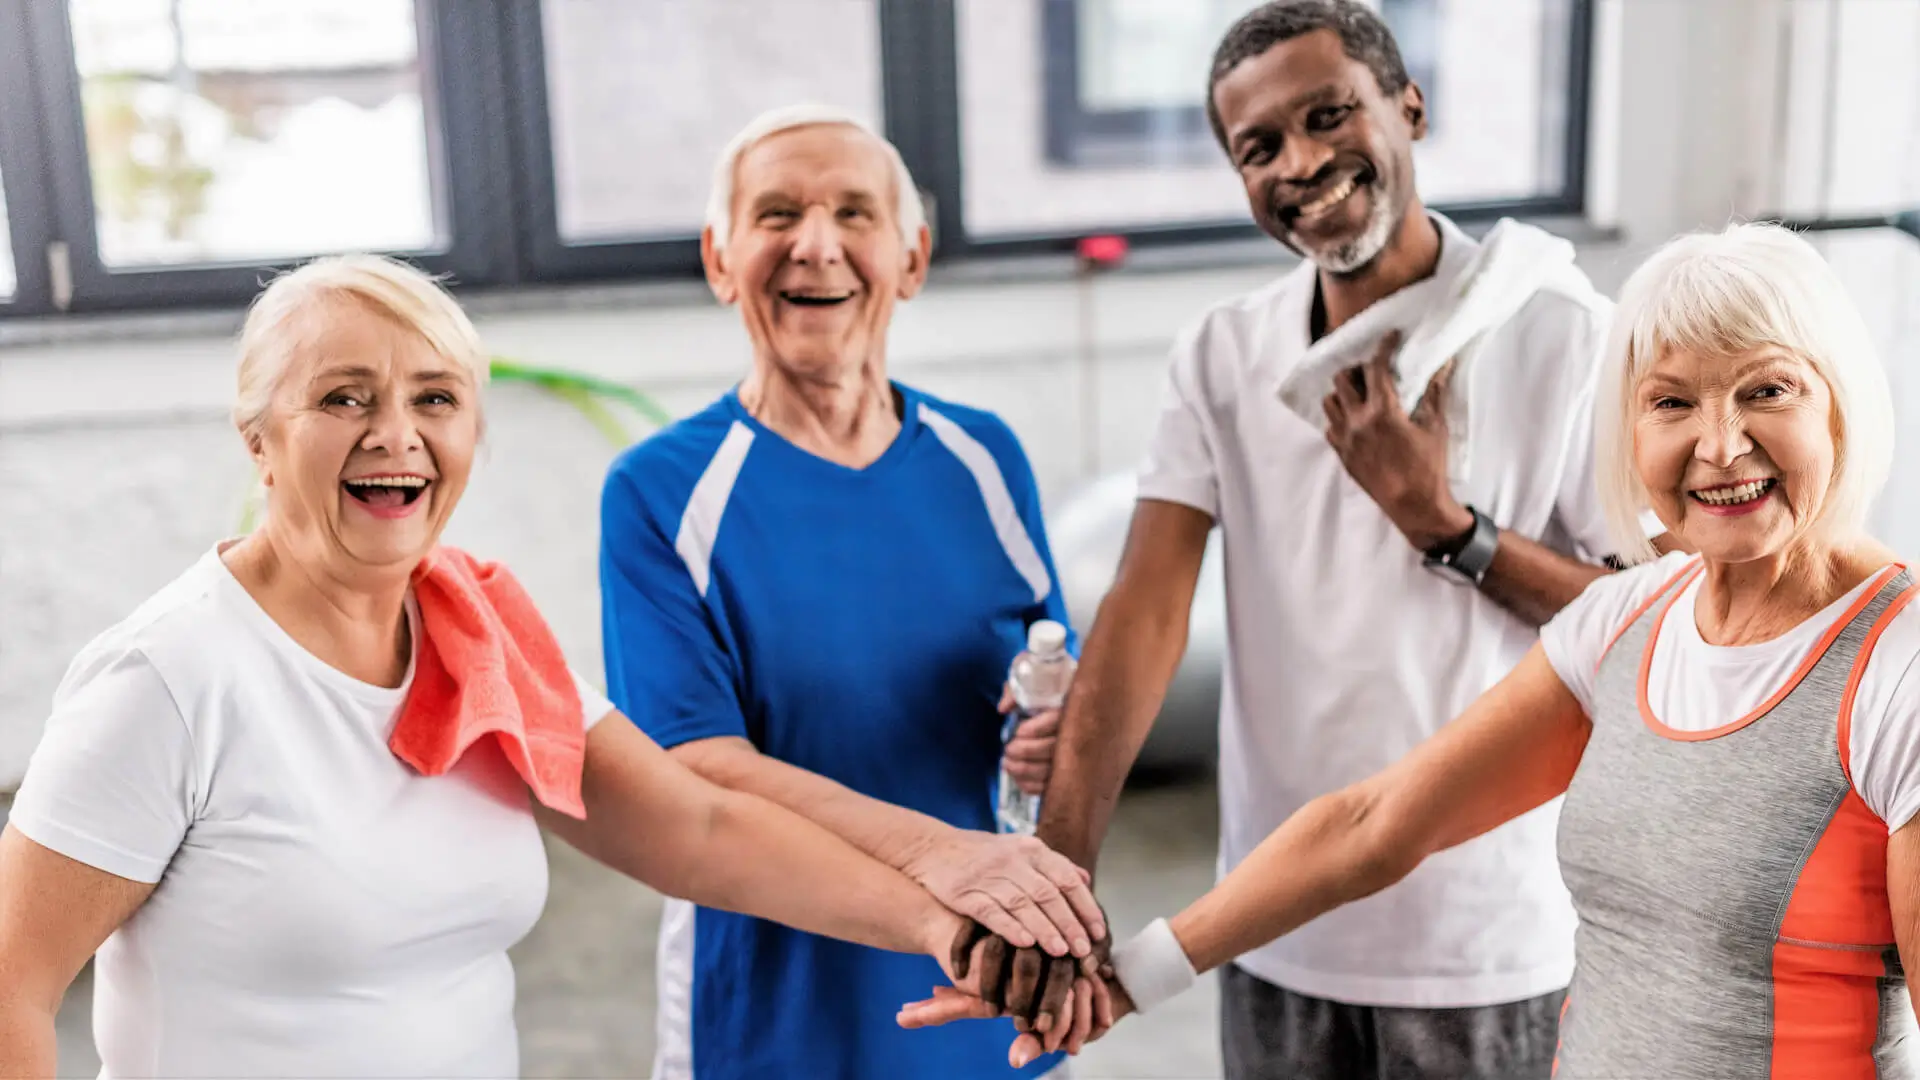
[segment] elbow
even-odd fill
[[[686,835],[679,849],[685,854],[677,871],[660,891],[675,898],[714,908],[735,910],[730,869],[736,861],[728,854],[741,830],[742,796],[724,789],[716,789],[691,815],[685,825]]]
[[[1342,898],[1342,902],[1364,898],[1388,888],[1406,878],[1424,859],[1427,852],[1392,800],[1365,784],[1352,786],[1327,796],[1327,812],[1347,839],[1344,848],[1348,861],[1347,872],[1340,876],[1349,884],[1351,895]]]

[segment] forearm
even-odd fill
[[[783,807],[824,828],[867,855],[895,869],[903,869],[953,828],[926,814],[860,794],[828,778],[759,753],[742,740],[707,740],[708,745],[686,744],[672,755],[711,782],[730,790],[752,794]]]
[[[723,791],[716,799],[684,884],[683,898],[707,906],[753,915],[810,932],[898,952],[929,952],[950,940],[959,920],[903,874],[856,850],[852,845],[794,813],[758,797]]]
[[[1202,973],[1276,939],[1336,907],[1378,892],[1400,880],[1418,864],[1421,854],[1395,841],[1375,818],[1377,805],[1354,787],[1315,799],[1275,830],[1232,872],[1168,923],[1195,970]]]
[[[1580,561],[1504,528],[1499,535],[1499,545],[1481,585],[1482,593],[1533,626],[1542,626],[1574,599],[1594,580],[1611,572],[1605,567]]]
[[[34,1078],[55,1076],[57,1064],[57,1042],[54,1011],[44,1006],[15,999],[0,1001],[0,1078]]]
[[[1082,867],[1093,867],[1126,778],[1147,737],[1187,644],[1188,612],[1133,602],[1127,595],[1116,590],[1101,606],[1065,706],[1053,765],[1042,802],[1037,835],[1044,842]]]

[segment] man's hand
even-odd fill
[[[1118,1019],[1132,1010],[1132,1003],[1102,955],[1075,962],[1059,958],[1047,961],[1036,986],[1022,983],[1026,977],[1018,968],[1008,973],[1003,959],[1010,951],[1000,938],[990,938],[971,945],[972,958],[952,987],[935,987],[930,998],[902,1006],[895,1021],[905,1028],[933,1027],[960,1020],[1011,1017],[1020,1033],[1009,1049],[1009,1064],[1019,1069],[1041,1055],[1063,1049],[1071,1055],[1107,1032]],[[1037,955],[1030,950],[1019,950],[1022,957]]]
[[[1015,729],[1004,750],[1004,768],[1023,793],[1036,796],[1043,795],[1051,772],[1060,724],[1060,712],[1055,708],[1036,713],[1021,722]],[[1016,705],[1010,685],[1004,691],[998,708],[1002,715],[1009,714]]]
[[[1467,532],[1474,524],[1471,513],[1455,499],[1448,482],[1448,434],[1445,405],[1455,364],[1451,361],[1435,375],[1410,415],[1403,407],[1394,379],[1393,360],[1402,338],[1392,331],[1381,342],[1372,360],[1335,377],[1335,391],[1322,402],[1328,419],[1327,436],[1348,472],[1418,551],[1426,551]]]
[[[1016,947],[1038,946],[1052,956],[1089,956],[1096,942],[1107,938],[1108,929],[1085,872],[1035,838],[949,828],[925,849],[905,861],[900,869],[947,907],[975,920]]]

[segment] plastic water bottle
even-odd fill
[[[1028,629],[1028,648],[1015,658],[1008,673],[1015,704],[1002,729],[1003,749],[1023,721],[1041,712],[1062,706],[1078,664],[1066,650],[1066,628],[1053,620],[1039,620]],[[1023,792],[1004,767],[1004,757],[997,784],[996,816],[1000,832],[1030,835],[1037,829],[1040,797]]]

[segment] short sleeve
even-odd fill
[[[648,511],[631,472],[615,469],[603,491],[600,566],[604,655],[610,701],[664,749],[703,738],[749,735],[738,697],[735,659],[723,644],[714,618],[663,526]]]
[[[106,872],[137,882],[158,883],[194,819],[199,796],[193,739],[162,676],[142,654],[129,652],[62,689],[9,814],[11,824],[39,845]]]
[[[582,706],[583,730],[591,731],[597,723],[613,710],[614,706],[606,695],[576,672],[569,670]]]
[[[1654,562],[1595,579],[1574,599],[1540,629],[1540,643],[1550,665],[1587,713],[1592,716],[1595,681],[1599,664],[1613,639],[1629,617],[1659,591],[1685,563],[1689,556],[1677,552]]]
[[[1217,469],[1211,438],[1211,425],[1196,386],[1206,335],[1202,329],[1184,334],[1174,348],[1162,390],[1161,406],[1138,480],[1138,497],[1179,503],[1198,509],[1218,520],[1220,513]]]
[[[1920,605],[1910,604],[1895,616],[1877,641],[1856,693],[1849,735],[1849,763],[1854,787],[1870,810],[1895,832],[1920,814],[1920,674],[1914,670],[1920,662]]]

